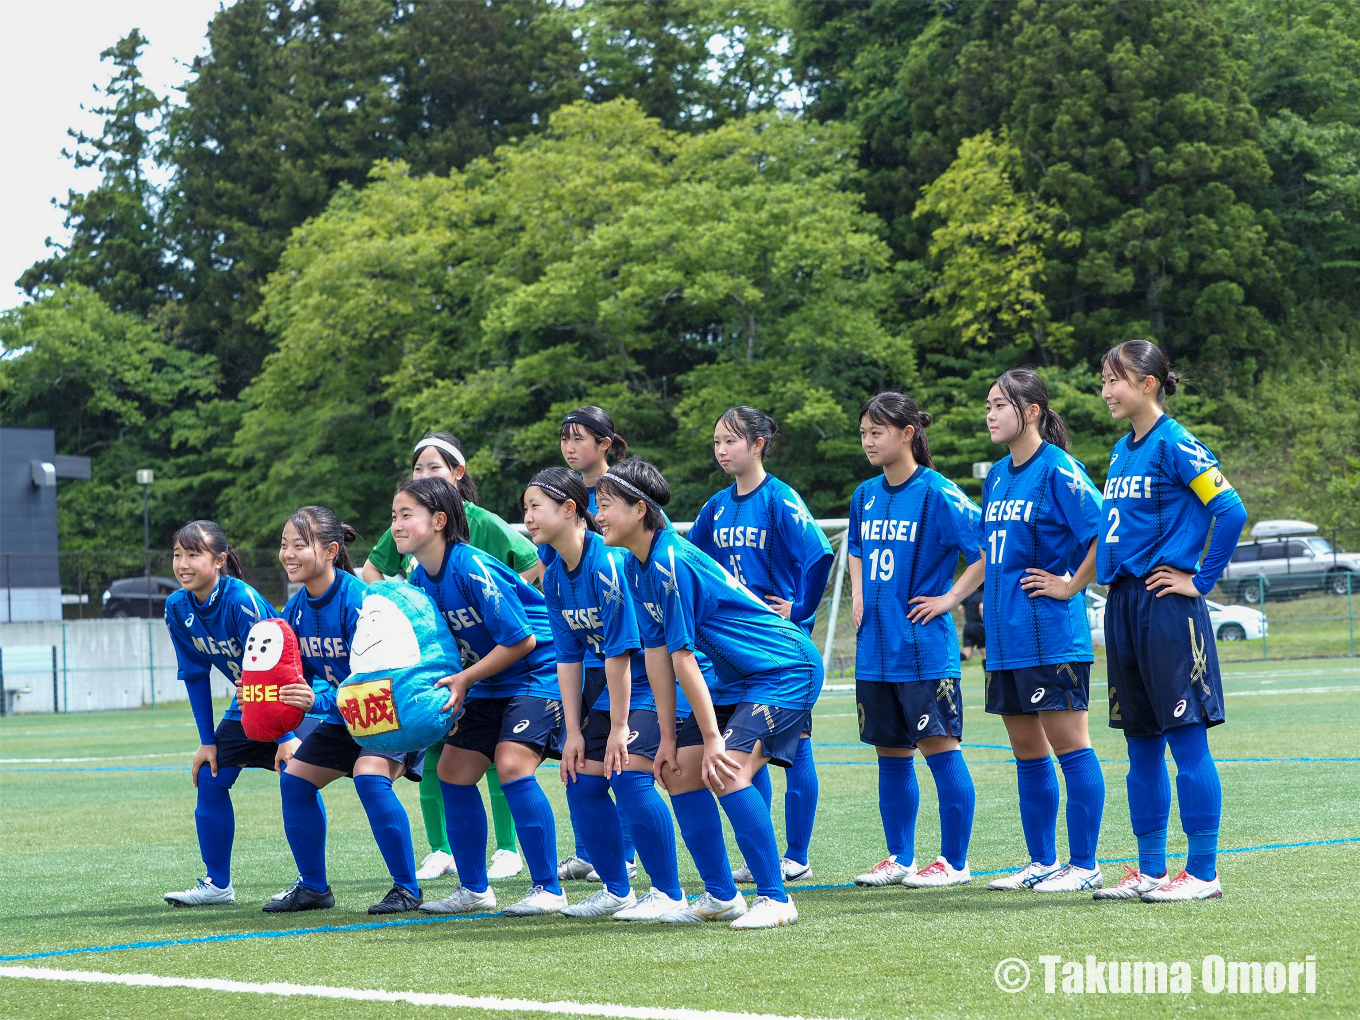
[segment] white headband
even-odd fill
[[[418,442],[413,452],[418,453],[423,449],[429,447],[435,447],[450,454],[460,466],[467,466],[464,456],[456,447],[444,440],[434,437],[427,437]]]

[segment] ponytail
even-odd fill
[[[594,436],[598,442],[609,441],[611,445],[606,454],[606,461],[611,464],[620,462],[628,457],[628,442],[615,431],[613,419],[601,408],[593,405],[587,405],[571,411],[564,417],[558,434],[562,439],[577,438],[577,430],[583,430]]]
[[[932,422],[932,416],[921,410],[913,399],[907,395],[892,390],[878,394],[863,405],[859,417],[879,425],[904,430],[908,427],[914,428],[912,440],[912,454],[917,463],[933,469],[933,463],[925,431]]]
[[[1047,442],[1070,453],[1070,438],[1065,422],[1049,405],[1049,395],[1045,384],[1035,372],[1027,367],[1008,370],[996,379],[995,384],[1001,391],[1006,400],[1016,409],[1021,426],[1021,433],[1028,428],[1026,413],[1028,407],[1037,405],[1040,409],[1040,415],[1036,424],[1040,437]]]
[[[758,454],[759,458],[763,461],[773,448],[779,427],[773,418],[753,407],[741,405],[729,409],[720,416],[715,424],[724,426],[751,446],[758,440],[763,440],[763,445]]]
[[[348,542],[357,541],[358,535],[353,527],[343,522],[328,508],[313,505],[303,507],[288,517],[285,523],[291,523],[300,536],[308,545],[319,544],[323,551],[331,544],[338,544],[338,550],[333,563],[335,569],[352,573],[353,568],[347,547]]]
[[[1123,342],[1106,352],[1101,361],[1102,372],[1108,371],[1138,385],[1150,375],[1158,381],[1157,403],[1164,408],[1165,397],[1176,394],[1180,380],[1176,373],[1172,371],[1167,357],[1160,347],[1146,340],[1137,339]]]
[[[207,552],[215,558],[225,554],[226,558],[221,572],[239,579],[244,579],[243,566],[235,549],[230,546],[223,528],[215,522],[207,520],[197,520],[183,526],[174,533],[171,546],[178,546],[189,553]]]

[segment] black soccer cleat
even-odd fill
[[[406,912],[416,910],[424,900],[419,895],[415,895],[399,885],[394,885],[388,893],[380,902],[370,906],[368,910],[368,914],[385,914]]]
[[[320,892],[310,889],[298,882],[282,896],[270,900],[261,907],[264,912],[293,912],[333,908],[336,902],[330,888]]]

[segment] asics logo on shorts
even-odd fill
[[[918,730],[923,730],[927,725],[929,721],[929,714],[924,714],[919,718],[917,726]]]
[[[1173,716],[1177,718],[1181,717],[1185,713],[1187,706],[1187,702],[1185,699],[1181,699],[1177,704],[1173,712]]]
[[[734,732],[734,729],[729,727],[723,734],[724,741],[730,739]]]
[[[1030,699],[1031,704],[1036,704],[1041,701],[1045,693],[1045,687],[1040,687],[1035,690]]]
[[[630,745],[637,740],[640,734],[638,730],[632,730],[629,734],[627,742]]]
[[[513,727],[512,732],[517,734],[522,732],[528,728],[531,720],[525,719],[518,723]]]

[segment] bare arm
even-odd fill
[[[959,577],[949,591],[942,595],[933,597],[917,596],[911,599],[909,603],[913,606],[907,617],[912,623],[923,624],[950,611],[981,584],[985,575],[985,560],[981,555],[978,560],[971,564]]]
[[[531,634],[512,646],[497,645],[494,649],[476,663],[466,669],[437,681],[436,686],[450,687],[451,692],[450,699],[442,710],[446,712],[458,708],[472,685],[503,670],[529,654],[536,646],[536,637]]]
[[[560,765],[560,774],[564,783],[575,781],[577,772],[583,768],[585,763],[584,741],[581,729],[583,674],[582,663],[565,663],[559,662],[556,667],[566,730]]]
[[[1095,579],[1096,570],[1097,541],[1093,540],[1082,563],[1069,580],[1036,568],[1027,568],[1025,577],[1021,579],[1021,584],[1031,598],[1043,596],[1065,601],[1070,599],[1083,590]]]
[[[850,577],[852,589],[852,618],[857,629],[862,623],[863,606],[862,558],[851,555],[848,559],[848,572]]]

